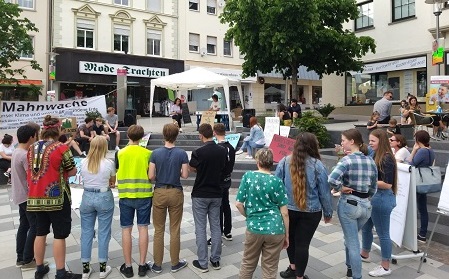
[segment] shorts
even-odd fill
[[[150,223],[150,218],[152,203],[152,198],[119,198],[120,218],[120,226],[123,228],[133,227],[134,213],[137,212],[137,226],[148,226]]]
[[[71,221],[72,223],[71,214],[71,207],[70,202],[68,196],[64,193],[64,198],[63,209],[56,211],[36,211],[36,236],[47,236],[50,232],[50,223],[52,227],[53,233],[55,239],[66,239],[70,235],[71,231]]]

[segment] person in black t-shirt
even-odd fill
[[[103,123],[103,119],[99,117],[97,117],[95,123],[92,128],[96,135],[99,136],[104,136],[109,142],[110,138],[109,135],[105,133],[105,129]]]
[[[301,118],[301,108],[296,99],[291,99],[291,104],[289,108],[288,107],[288,112],[289,112],[292,118],[293,119],[297,118]]]
[[[208,253],[206,228],[208,218],[210,223],[209,225],[211,233],[211,253],[210,260],[211,264],[214,269],[220,269],[220,264],[222,245],[221,247],[220,211],[222,196],[222,190],[220,186],[222,181],[222,174],[225,170],[227,159],[227,149],[213,142],[213,131],[211,125],[205,123],[199,126],[199,136],[204,145],[192,152],[191,159],[189,163],[190,171],[197,173],[191,195],[192,199],[192,208],[195,226],[195,230],[198,260],[194,260],[192,264],[194,268],[201,272],[208,272]]]

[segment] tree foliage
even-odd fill
[[[296,88],[298,69],[300,65],[306,66],[309,70],[313,70],[321,77],[325,74],[342,74],[347,71],[356,71],[361,70],[363,65],[361,57],[370,51],[375,52],[375,42],[371,37],[363,36],[357,37],[352,31],[343,28],[343,23],[357,19],[358,11],[355,0],[227,0],[223,12],[220,16],[221,23],[230,25],[225,38],[234,40],[235,45],[239,46],[241,54],[245,56],[243,66],[243,76],[254,76],[258,70],[264,73],[270,72],[274,69],[283,74],[285,78],[292,77],[293,91],[297,92]]]
[[[17,82],[17,78],[27,78],[25,74],[26,72],[25,67],[19,68],[12,68],[11,65],[14,62],[19,60],[22,53],[26,54],[34,52],[32,41],[29,35],[29,32],[38,32],[38,30],[30,20],[26,18],[20,18],[21,9],[17,5],[9,3],[5,3],[4,0],[0,0],[0,79],[0,83],[13,83]],[[31,68],[37,70],[43,71],[35,59],[29,61]]]

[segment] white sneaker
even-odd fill
[[[89,279],[90,276],[92,272],[92,269],[91,266],[88,273],[82,273],[82,279]]]
[[[104,272],[100,272],[99,278],[102,279],[106,278],[112,271],[112,270],[111,266],[106,266],[106,268]]]
[[[244,158],[246,159],[253,159],[253,157],[249,155]]]
[[[239,155],[243,153],[243,149],[242,151],[241,149],[237,151],[236,150],[235,155]]]
[[[120,149],[119,145],[118,147],[117,145],[115,148],[115,151],[119,151]]]
[[[392,273],[391,269],[387,270],[386,270],[380,265],[379,265],[371,271],[369,273],[370,276],[375,277],[381,277],[389,275]]]
[[[368,263],[372,262],[371,261],[370,257],[365,258],[361,256],[362,263],[363,262]]]
[[[183,132],[182,128],[179,128],[179,132],[182,133]]]

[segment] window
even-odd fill
[[[216,37],[208,36],[207,37],[207,54],[211,54],[215,55],[216,53],[217,39]]]
[[[223,45],[223,55],[226,56],[232,56],[232,41],[230,41],[224,40]]]
[[[12,3],[12,0],[6,0],[3,2],[8,3]]]
[[[18,3],[19,7],[24,8],[30,9],[34,9],[34,0],[18,0]]]
[[[20,57],[20,59],[33,59],[34,57],[34,52],[24,53],[26,52],[21,52]],[[30,36],[31,42],[31,44],[34,50],[34,37],[32,36]]]
[[[394,21],[400,20],[416,16],[415,15],[415,0],[393,0],[393,21]]]
[[[215,16],[216,12],[216,7],[217,3],[216,0],[207,0],[207,13],[210,14],[214,14]]]
[[[366,2],[358,5],[359,15],[357,19],[356,20],[355,26],[355,30],[358,30],[370,27],[374,26],[373,25],[373,3],[371,0],[370,2]]]
[[[114,51],[118,51],[123,52],[126,54],[129,52],[129,42],[130,30],[128,26],[119,25],[115,25],[114,28]]]
[[[114,0],[115,5],[116,4],[125,6],[129,6],[129,0]]]
[[[77,19],[77,39],[76,46],[79,48],[88,48],[93,49],[94,47],[94,36],[95,22],[90,20],[81,19]]]
[[[189,51],[194,52],[199,52],[199,44],[200,36],[199,34],[189,33]]]
[[[147,35],[147,54],[150,55],[161,56],[161,45],[162,33],[159,31],[152,30],[148,30]]]
[[[189,10],[199,11],[199,0],[189,0]]]
[[[150,11],[157,12],[161,12],[161,0],[147,0],[147,9]]]

